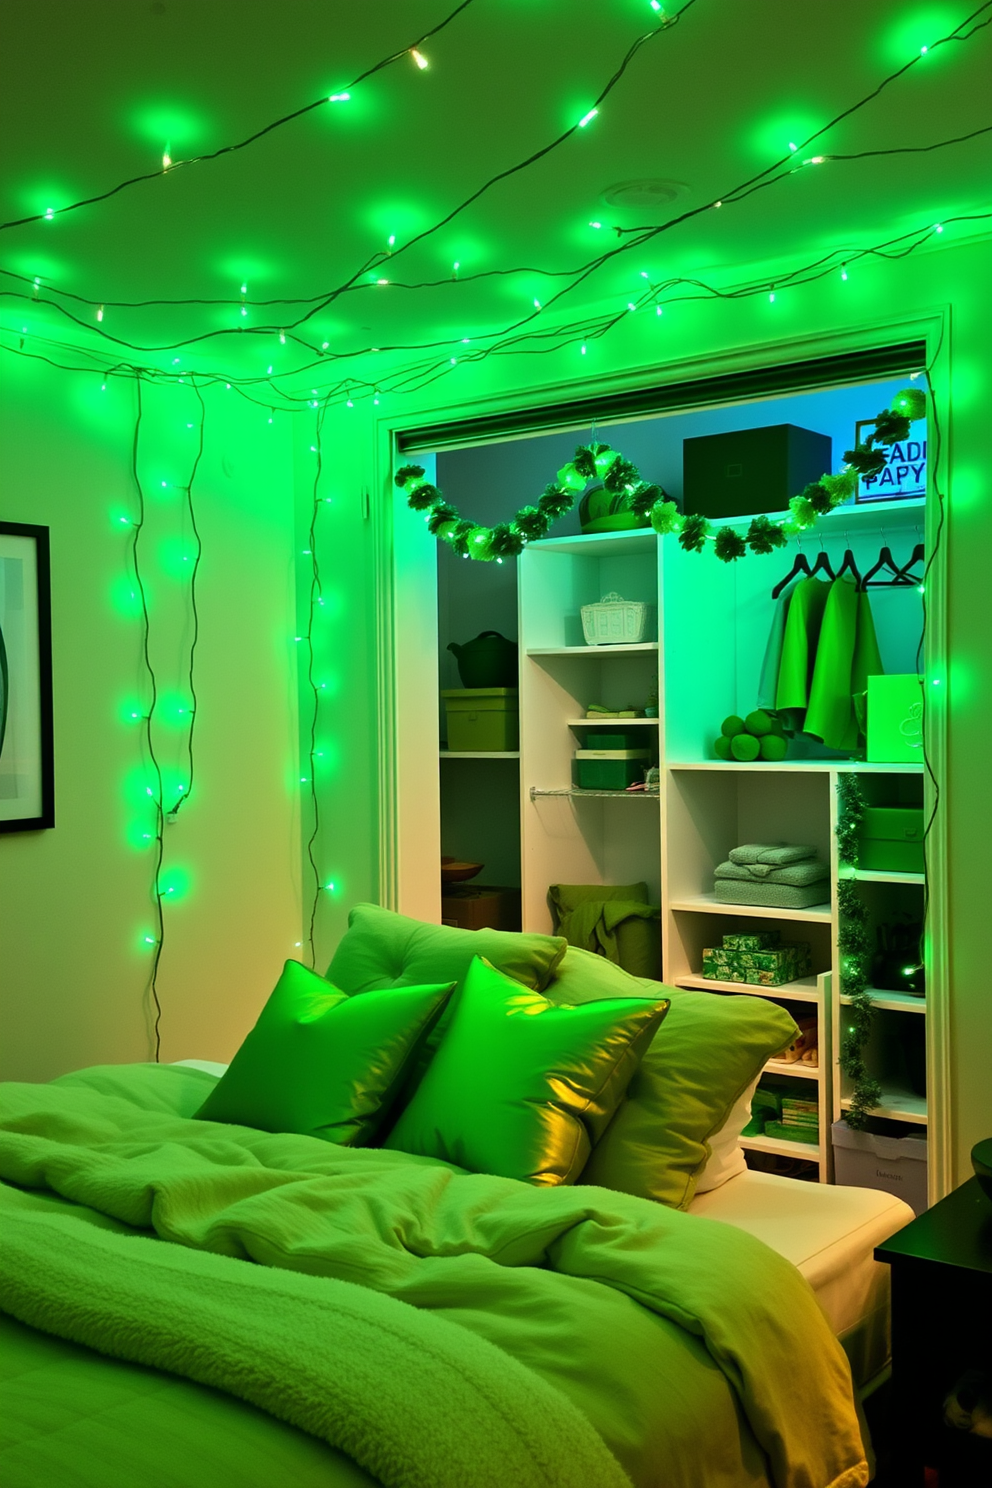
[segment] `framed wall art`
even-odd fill
[[[0,833],[43,829],[54,827],[54,783],[49,535],[47,527],[0,521]]]
[[[859,478],[855,499],[858,503],[898,500],[925,496],[927,488],[927,419],[923,418],[911,423],[909,437],[890,446],[880,447],[886,458],[886,466],[878,475]],[[856,421],[855,430],[855,444],[862,442],[875,429],[875,419]]]

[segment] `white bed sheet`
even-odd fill
[[[689,1213],[732,1224],[756,1236],[793,1263],[810,1284],[832,1328],[848,1352],[856,1384],[864,1386],[887,1364],[889,1356],[889,1267],[873,1259],[874,1248],[915,1218],[913,1210],[902,1200],[876,1190],[806,1182],[751,1170],[692,1200]]]

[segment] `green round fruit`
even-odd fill
[[[745,728],[745,724],[743,719],[736,715],[730,715],[724,719],[721,728],[721,733],[728,738],[732,738],[744,732]]]
[[[731,750],[735,759],[746,762],[754,761],[758,756],[760,746],[757,737],[743,732],[734,736],[731,741]]]
[[[766,734],[760,741],[760,755],[763,760],[777,762],[785,759],[788,751],[788,743],[786,739],[775,734]]]
[[[731,752],[731,739],[725,735],[721,735],[714,743],[714,751],[717,757],[724,760],[728,760],[732,757]]]
[[[770,715],[764,709],[757,709],[748,714],[745,720],[745,730],[754,736],[759,737],[766,735],[771,731],[772,723]]]

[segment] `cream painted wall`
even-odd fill
[[[130,532],[118,519],[136,508],[129,459],[134,416],[134,384],[115,378],[102,393],[99,378],[56,371],[10,356],[5,359],[0,516],[50,526],[52,551],[56,815],[55,830],[0,836],[0,995],[3,1071],[9,1078],[42,1079],[92,1063],[150,1059],[149,950],[141,937],[152,927],[151,850],[131,843],[144,805],[140,733],[127,712],[143,692],[139,623],[131,612],[127,551]],[[292,441],[288,423],[269,426],[260,410],[219,387],[207,392],[206,451],[193,489],[203,541],[197,681],[199,696],[194,793],[166,834],[166,865],[189,874],[188,893],[166,909],[166,938],[159,979],[163,1058],[230,1058],[300,938],[300,900]],[[142,467],[149,491],[147,572],[154,620],[153,653],[164,693],[175,692],[189,638],[189,614],[182,579],[182,483],[187,480],[197,406],[189,388],[146,389]],[[177,762],[175,736],[162,731],[164,757]]]
[[[899,262],[859,260],[843,282],[838,274],[809,286],[778,291],[773,304],[765,294],[729,303],[674,303],[660,319],[652,314],[628,316],[604,339],[535,359],[507,356],[474,363],[462,360],[450,378],[434,383],[419,402],[413,396],[375,410],[376,494],[384,512],[391,501],[390,434],[393,429],[589,394],[590,389],[618,389],[728,369],[756,359],[787,360],[844,349],[847,330],[861,345],[865,328],[874,327],[876,344],[906,338],[906,324],[935,312],[948,312],[948,343],[936,377],[936,393],[949,409],[942,483],[947,494],[948,638],[948,766],[942,805],[949,841],[950,992],[949,1101],[952,1118],[951,1182],[961,1182],[970,1174],[970,1146],[992,1132],[992,995],[989,970],[987,859],[992,806],[992,638],[987,571],[992,547],[992,355],[992,254],[987,240],[938,248],[936,238],[931,249]],[[764,278],[760,264],[727,273],[735,281]],[[534,493],[506,492],[507,514]]]

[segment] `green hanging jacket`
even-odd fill
[[[859,739],[859,726],[855,711],[854,695],[865,692],[868,676],[882,674],[884,670],[879,652],[869,600],[866,593],[858,591],[853,581],[844,578],[833,581],[826,601],[820,629],[804,731],[835,750],[856,750]]]

